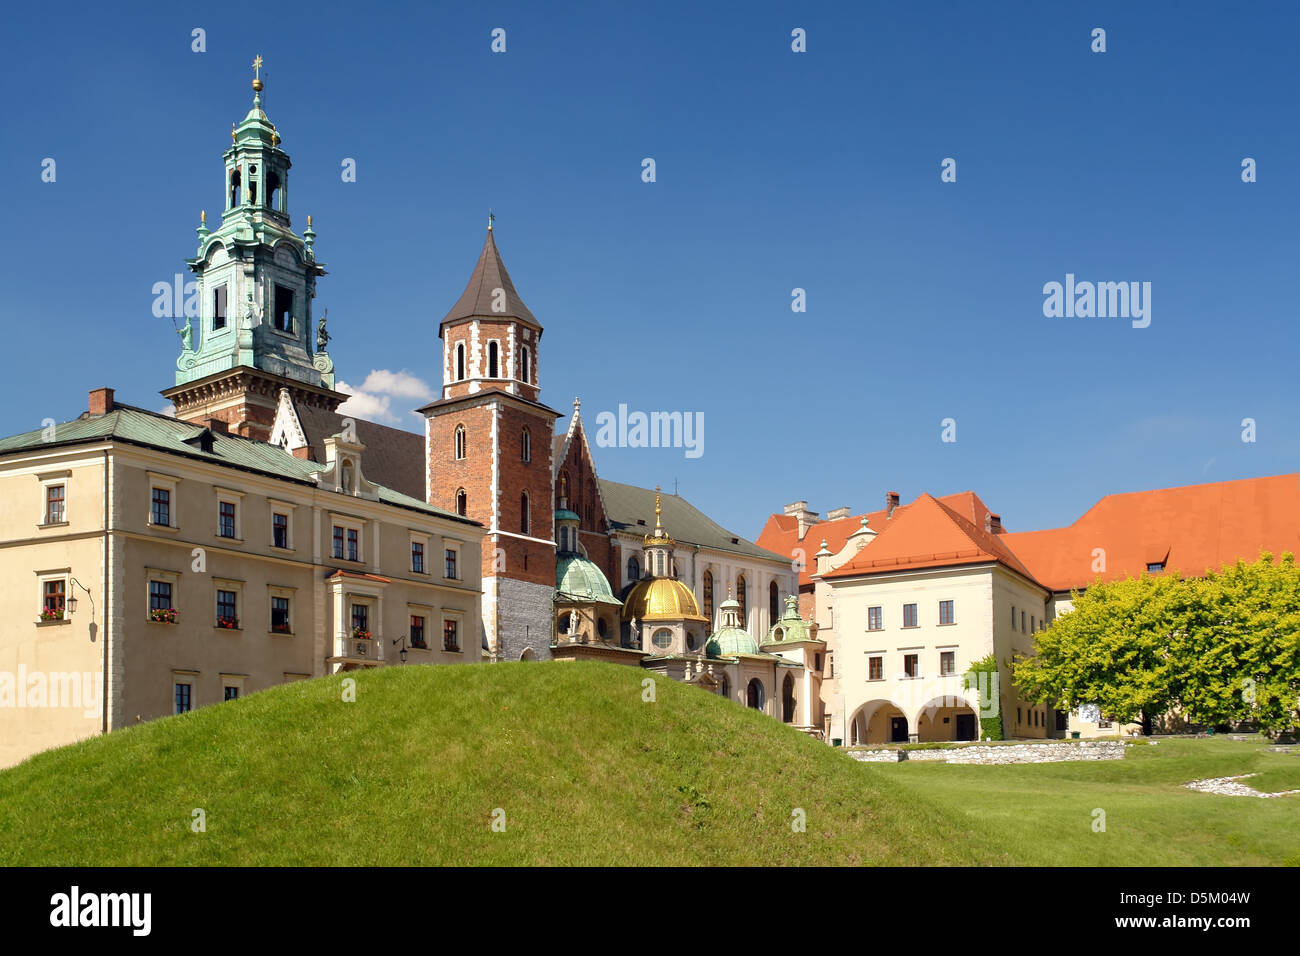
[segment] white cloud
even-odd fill
[[[176,418],[176,410],[174,404],[168,404],[168,405],[158,410],[158,414],[173,418]]]
[[[435,393],[431,386],[410,372],[403,370],[396,372],[384,369],[382,370],[372,370],[361,385],[361,391],[369,393],[378,393],[398,397],[418,399],[425,402],[433,400]]]
[[[406,416],[394,412],[394,404],[402,412],[410,412],[413,401],[424,402],[433,400],[436,396],[434,389],[416,375],[404,370],[395,372],[387,369],[371,370],[359,387],[354,387],[341,380],[337,382],[337,389],[350,395],[349,399],[338,407],[338,413],[401,427]],[[423,417],[417,415],[405,423],[409,427],[417,421],[422,425]]]

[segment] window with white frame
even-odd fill
[[[176,530],[178,525],[178,514],[177,487],[180,480],[174,476],[148,471],[147,476],[149,480],[149,502],[148,523],[150,527]]]
[[[180,573],[166,569],[147,567],[145,575],[147,582],[146,600],[147,620],[155,623],[170,624],[177,624]]]
[[[39,523],[43,526],[66,524],[68,520],[67,497],[71,470],[38,475],[41,485],[41,519]]]
[[[38,572],[39,601],[38,610],[39,620],[45,623],[66,620],[66,604],[70,571],[66,569],[56,571]]]
[[[244,696],[244,686],[248,675],[221,673],[222,691],[222,702],[236,700]]]
[[[243,540],[242,529],[242,501],[244,493],[236,490],[221,488],[216,488],[217,506],[217,537],[239,541]]]
[[[215,591],[215,627],[221,629],[236,630],[241,628],[240,618],[243,582],[218,578],[213,580]]]
[[[451,580],[460,580],[459,557],[459,543],[444,541],[444,577]]]
[[[295,507],[292,503],[273,499],[267,499],[271,509],[271,547],[283,550],[293,550],[293,518]]]
[[[416,532],[410,532],[410,570],[417,574],[429,574],[428,563],[429,535]]]
[[[462,615],[458,612],[443,609],[443,638],[442,649],[447,652],[461,652]]]
[[[335,559],[356,562],[364,561],[362,544],[363,536],[363,523],[357,520],[335,515],[332,519],[332,554]]]
[[[269,629],[271,633],[280,634],[293,634],[293,605],[296,592],[295,588],[280,585],[269,585],[268,589],[269,609],[270,614]]]

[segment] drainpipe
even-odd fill
[[[105,447],[103,463],[103,504],[102,593],[103,619],[102,634],[103,672],[101,732],[107,735],[109,720],[109,625],[109,450]]]

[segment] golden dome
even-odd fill
[[[635,617],[639,622],[652,621],[681,621],[686,620],[708,622],[701,614],[693,592],[682,582],[672,578],[654,578],[643,580],[636,584],[624,601],[622,618],[625,622]]]

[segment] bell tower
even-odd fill
[[[226,422],[230,432],[269,441],[280,389],[288,387],[293,402],[333,410],[347,398],[334,390],[334,364],[325,350],[327,335],[313,327],[313,307],[317,279],[327,273],[314,254],[315,235],[309,215],[301,237],[292,231],[289,210],[289,159],[277,130],[262,108],[261,56],[254,59],[253,105],[243,121],[231,129],[231,145],[224,153],[223,209],[218,227],[210,231],[205,211],[200,217],[197,255],[186,263],[198,279],[199,316],[186,319],[173,387],[161,393],[175,404],[180,420],[199,421],[215,418]]]
[[[494,217],[490,216],[486,240],[465,291],[441,322],[443,385],[441,398],[419,410],[426,415],[427,500],[431,504],[481,521],[489,531],[483,547],[483,636],[493,660],[544,659],[550,656],[556,584],[552,436],[559,413],[540,402],[538,351],[543,329],[517,293],[497,247],[493,227]]]

